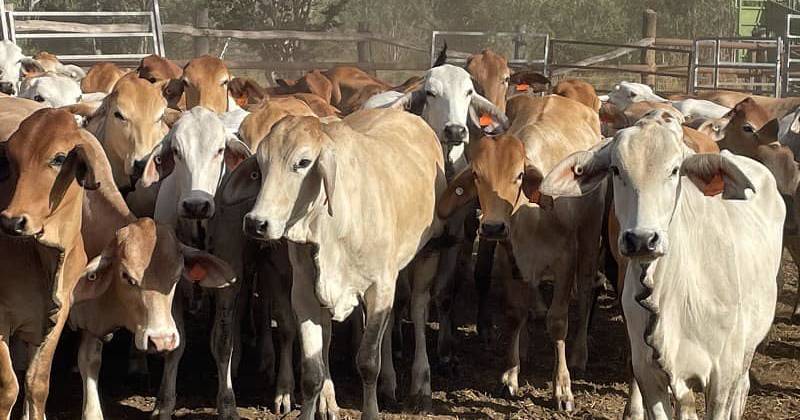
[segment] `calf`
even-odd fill
[[[83,78],[85,78],[87,74],[83,69],[75,65],[65,65],[54,55],[45,51],[41,51],[33,56],[33,60],[39,63],[39,64],[44,70],[46,72],[71,78],[77,82],[81,82]]]
[[[485,239],[509,243],[522,278],[516,276],[507,285],[510,310],[511,339],[507,367],[502,376],[503,388],[513,396],[519,390],[520,348],[526,352],[527,344],[520,344],[520,336],[528,317],[531,291],[537,288],[544,274],[550,272],[555,276],[554,296],[547,317],[548,332],[554,343],[555,361],[553,383],[553,399],[557,409],[570,411],[574,408],[566,351],[567,316],[572,287],[577,283],[579,310],[579,321],[569,366],[585,370],[587,359],[587,333],[599,248],[599,241],[605,193],[602,188],[585,198],[559,201],[551,210],[537,190],[543,176],[571,152],[590,149],[600,141],[598,116],[593,110],[575,101],[554,95],[541,98],[519,96],[512,98],[506,106],[511,123],[508,133],[495,138],[487,137],[477,143],[470,166],[451,182],[439,207],[439,215],[444,218],[477,196],[481,205],[482,215],[479,233]]]
[[[235,280],[234,274],[224,262],[206,253],[181,244],[169,227],[158,225],[151,219],[144,218],[119,229],[100,255],[90,261],[73,292],[73,306],[70,316],[70,325],[82,331],[78,362],[84,385],[83,419],[103,419],[98,390],[98,376],[102,358],[103,337],[120,328],[125,328],[134,334],[134,342],[138,350],[171,351],[178,347],[184,332],[176,323],[172,315],[176,285],[181,279],[209,288],[225,287]],[[175,311],[180,310],[180,305],[175,305]]]
[[[672,399],[681,418],[696,418],[693,385],[699,385],[705,391],[706,417],[716,419],[739,419],[743,416],[749,385],[749,367],[756,348],[769,331],[774,314],[776,297],[775,277],[779,271],[782,243],[781,232],[785,209],[774,180],[766,168],[754,161],[725,152],[718,154],[695,154],[684,145],[679,132],[670,128],[670,119],[653,118],[619,132],[613,142],[597,150],[573,154],[557,166],[544,181],[541,193],[559,197],[576,197],[591,193],[609,176],[614,183],[614,205],[621,229],[618,241],[620,252],[629,259],[622,301],[631,348],[636,385],[631,390],[631,399],[643,400],[643,412],[633,413],[633,418],[672,419]]]
[[[314,117],[286,117],[274,126],[267,139],[259,145],[256,157],[239,166],[229,184],[233,196],[252,197],[257,193],[255,205],[244,221],[244,232],[260,240],[288,239],[293,273],[292,304],[300,327],[302,354],[302,381],[303,403],[301,418],[312,419],[316,410],[325,418],[337,418],[338,410],[327,361],[331,319],[344,320],[363,301],[366,313],[366,327],[356,359],[363,384],[363,418],[378,418],[377,379],[384,355],[380,349],[391,314],[398,272],[409,264],[426,243],[441,232],[441,225],[435,214],[435,202],[445,186],[443,157],[434,133],[420,118],[391,110],[369,110],[355,113],[342,121],[323,125]],[[412,376],[412,393],[430,399],[430,374],[425,348],[425,316],[427,299],[418,299],[419,304],[412,310],[417,334],[417,349]],[[422,253],[410,269],[415,287],[427,294],[434,277],[436,253]],[[393,191],[379,200],[373,199],[383,191]],[[260,177],[260,182],[254,186],[251,180]],[[351,222],[369,220],[368,224]]]

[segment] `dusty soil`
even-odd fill
[[[528,360],[523,362],[520,380],[522,396],[513,399],[500,397],[497,391],[501,371],[504,365],[505,341],[499,326],[499,338],[487,349],[480,343],[473,324],[475,295],[473,285],[467,281],[460,291],[461,319],[456,350],[459,363],[455,373],[444,375],[434,367],[433,381],[434,415],[429,418],[615,419],[620,417],[627,393],[624,349],[627,345],[619,310],[612,292],[602,294],[590,332],[590,360],[585,374],[573,373],[573,390],[577,406],[575,412],[568,414],[553,411],[550,399],[550,379],[554,355],[542,321],[531,324]],[[792,324],[789,317],[798,284],[798,274],[793,264],[783,264],[786,282],[770,342],[755,357],[751,373],[752,385],[746,413],[746,419],[800,419],[800,326]],[[133,380],[125,374],[124,354],[127,344],[122,336],[107,344],[101,381],[101,394],[107,419],[145,419],[152,408],[160,377],[158,358],[151,358],[151,376]],[[178,378],[178,401],[176,417],[188,419],[215,419],[216,374],[208,348],[208,320],[196,318]],[[81,378],[71,365],[75,359],[68,337],[61,346],[55,367],[48,412],[48,419],[79,419],[81,410]],[[243,358],[240,376],[235,382],[241,417],[248,419],[274,419],[268,410],[273,391],[265,382],[265,375],[255,372],[256,360],[250,347]],[[361,395],[359,379],[350,357],[347,338],[335,342],[332,351],[337,397],[344,418],[358,418]],[[398,397],[402,399],[409,382],[413,338],[408,324],[403,359],[395,362],[398,372]],[[420,417],[402,413],[402,405],[383,407],[385,418],[400,419]],[[495,295],[496,325],[503,325],[502,300]],[[435,323],[429,331],[429,353],[435,354]],[[698,407],[704,406],[699,394]],[[299,401],[299,389],[295,394],[295,401]]]

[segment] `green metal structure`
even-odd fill
[[[761,36],[770,37],[786,35],[786,16],[789,14],[800,14],[800,0],[736,0],[736,5],[738,13],[737,23],[738,35],[742,37]]]

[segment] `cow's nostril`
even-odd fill
[[[658,233],[653,233],[651,237],[648,242],[648,249],[649,251],[653,251],[655,250],[657,246],[659,241],[659,237]]]
[[[210,217],[211,203],[207,200],[185,200],[181,203],[186,216],[193,218],[205,218]]]
[[[2,227],[3,231],[11,235],[22,235],[27,227],[27,219],[25,216],[15,217],[0,216],[0,227]]]
[[[267,232],[268,225],[267,221],[255,218],[248,215],[245,217],[244,224],[244,229],[247,234],[251,236],[259,238],[265,236]]]

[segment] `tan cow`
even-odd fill
[[[186,97],[186,108],[190,109],[199,105],[218,113],[224,113],[229,110],[228,93],[228,84],[232,77],[224,63],[221,59],[209,55],[205,55],[191,60],[183,69],[183,92]]]
[[[392,89],[391,85],[377,78],[354,66],[337,66],[323,73],[331,81],[332,87],[330,104],[340,110],[343,115],[347,115],[361,108],[366,101],[374,95]]]
[[[314,69],[308,72],[302,77],[296,80],[277,79],[278,86],[266,89],[266,93],[270,95],[289,95],[297,93],[312,93],[322,98],[325,102],[330,104],[332,102],[333,86],[331,80],[319,70]]]
[[[70,78],[76,81],[79,81],[86,76],[86,72],[81,68],[75,65],[66,65],[62,63],[57,56],[45,51],[41,51],[33,56],[33,60],[39,63],[45,72],[62,75]]]
[[[21,121],[35,111],[45,107],[42,103],[27,99],[8,96],[0,97],[0,142],[7,141],[10,136],[17,130]]]
[[[139,77],[148,81],[161,87],[163,95],[167,101],[170,108],[177,109],[185,109],[185,100],[183,100],[183,82],[182,80],[183,70],[172,61],[156,55],[150,55],[142,59],[136,71]]]
[[[575,101],[556,95],[539,98],[522,95],[509,99],[507,113],[512,124],[506,134],[496,137],[485,137],[477,144],[471,157],[471,165],[450,183],[439,207],[440,217],[445,217],[477,196],[481,204],[482,214],[479,234],[486,239],[510,242],[514,259],[523,278],[513,278],[506,284],[511,328],[511,337],[506,368],[502,376],[503,388],[513,396],[519,391],[520,350],[525,351],[527,343],[520,344],[520,336],[528,317],[532,289],[538,287],[544,274],[550,272],[555,276],[554,296],[547,316],[547,330],[554,343],[555,363],[553,381],[553,400],[559,410],[573,410],[574,404],[566,355],[567,316],[573,285],[577,282],[579,309],[579,320],[569,366],[584,370],[587,359],[587,333],[596,268],[605,192],[603,187],[584,199],[552,202],[538,193],[537,189],[544,176],[564,158],[576,151],[587,150],[600,143],[599,120],[596,111]]]
[[[81,82],[81,90],[85,93],[111,93],[116,83],[127,73],[112,62],[102,62],[93,65],[89,70],[85,77]]]
[[[567,79],[559,82],[553,89],[553,94],[563,96],[577,101],[599,112],[601,106],[601,102],[593,86],[590,84],[584,81],[576,79]]]
[[[63,110],[41,109],[20,123],[20,127],[2,147],[3,157],[0,163],[2,176],[0,225],[6,236],[0,236],[0,248],[5,259],[3,279],[0,283],[0,312],[3,316],[0,320],[0,380],[0,417],[9,418],[18,390],[7,345],[10,336],[16,336],[33,351],[26,377],[25,418],[40,420],[45,418],[45,405],[48,394],[51,363],[58,340],[69,313],[72,291],[87,260],[81,233],[81,215],[84,205],[84,188],[97,188],[93,165],[94,159],[102,153],[91,135],[79,129],[71,114]]]
[[[288,115],[301,116],[317,116],[310,107],[303,101],[290,97],[286,98],[270,99],[264,102],[258,109],[254,111],[244,119],[239,129],[239,138],[252,150],[256,150],[259,144],[269,133],[273,125],[283,118]]]
[[[469,72],[478,91],[481,94],[503,111],[505,111],[505,105],[511,73],[508,64],[507,60],[504,56],[489,49],[484,49],[480,53],[471,55],[467,59],[465,68]]]

